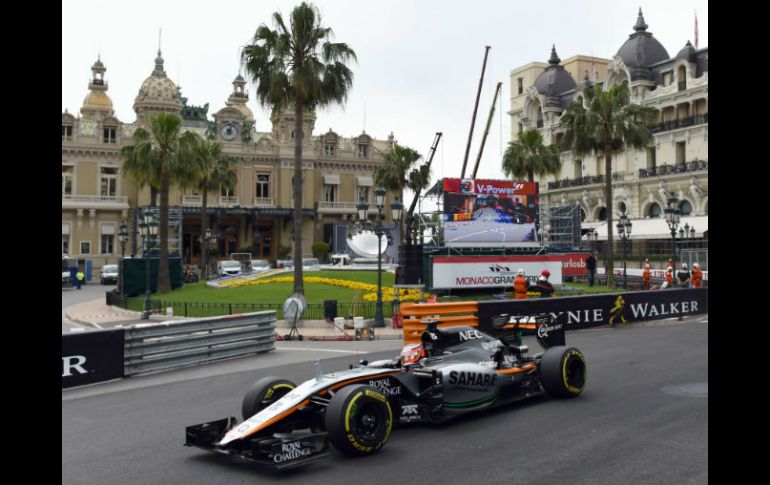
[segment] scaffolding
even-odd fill
[[[579,250],[581,243],[581,233],[580,206],[577,204],[573,205],[562,205],[554,206],[540,205],[540,227],[539,231],[541,243],[544,246],[559,251]]]

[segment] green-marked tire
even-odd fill
[[[353,456],[364,456],[372,454],[379,450],[388,440],[393,424],[393,413],[386,397],[374,387],[366,385],[352,385],[340,389],[332,398],[327,408],[325,416],[325,424],[330,442],[341,452]]]

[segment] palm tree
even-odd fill
[[[353,72],[344,64],[350,60],[357,60],[355,53],[346,43],[332,43],[333,31],[329,28],[322,26],[320,14],[316,7],[303,2],[292,11],[290,19],[291,30],[287,28],[280,12],[273,13],[273,20],[277,30],[272,30],[263,23],[257,30],[250,45],[243,47],[242,60],[247,72],[257,85],[257,99],[263,106],[272,108],[274,112],[282,112],[284,108],[293,105],[295,114],[294,179],[294,292],[304,294],[302,275],[302,157],[303,130],[302,123],[305,110],[312,111],[316,108],[344,102],[352,86]]]
[[[171,291],[168,257],[169,186],[180,163],[185,161],[180,149],[181,116],[169,113],[160,113],[150,118],[150,133],[140,128],[134,134],[135,144],[121,150],[120,154],[125,160],[124,171],[139,184],[148,184],[157,188],[160,194],[159,249],[159,265],[157,285],[157,293],[162,294]]]
[[[604,90],[599,86],[587,88],[585,92],[585,105],[579,100],[573,101],[561,119],[561,124],[566,128],[563,146],[571,150],[576,157],[582,157],[592,153],[603,153],[605,162],[605,195],[608,230],[607,253],[607,263],[608,287],[614,288],[613,235],[612,157],[613,153],[619,153],[628,148],[639,150],[646,148],[653,141],[653,136],[647,126],[648,119],[655,114],[655,109],[629,104],[629,92],[627,82]]]
[[[382,185],[385,189],[397,192],[403,201],[403,191],[405,187],[415,192],[424,188],[429,183],[430,175],[430,168],[426,163],[414,169],[415,162],[423,156],[415,150],[395,143],[392,149],[384,157],[385,163],[374,169],[374,177],[377,185]],[[407,231],[412,231],[411,222],[415,205],[414,200],[407,213],[406,219],[407,223]]]
[[[232,190],[235,186],[237,177],[235,171],[236,162],[233,158],[223,154],[221,143],[208,140],[199,140],[195,147],[194,152],[198,172],[194,185],[202,193],[201,218],[201,241],[205,231],[209,226],[207,212],[207,200],[209,191],[218,191],[223,188]],[[207,254],[204,250],[202,264],[204,282],[208,277],[208,262],[205,258]]]
[[[544,145],[542,134],[536,129],[529,129],[520,133],[518,141],[510,142],[504,154],[502,161],[502,167],[506,176],[512,176],[518,179],[526,176],[529,182],[534,182],[534,175],[541,177],[552,174],[556,175],[560,174],[562,165],[559,148],[555,145]]]

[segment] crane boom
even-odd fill
[[[479,151],[471,177],[471,178],[475,179],[485,144],[489,131],[489,130],[495,110],[496,101],[499,94],[502,86],[502,82],[498,82],[495,92],[489,115],[484,133],[482,139]]]

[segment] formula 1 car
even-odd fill
[[[555,324],[550,316],[539,317],[534,324],[521,327],[533,327],[545,352],[527,356],[528,347],[523,345],[518,320],[511,324],[507,316],[497,317],[489,334],[470,327],[438,328],[438,322],[429,322],[419,344],[406,345],[398,358],[369,363],[362,361],[360,366],[324,375],[316,362],[316,376],[298,386],[289,380],[273,377],[260,378],[247,392],[242,402],[243,423],[233,417],[186,427],[186,445],[230,455],[278,469],[295,467],[328,455],[329,442],[342,453],[355,456],[370,455],[384,446],[394,424],[440,423],[460,415],[502,405],[545,393],[553,397],[568,398],[580,395],[586,385],[586,360],[578,349],[564,346],[563,324]]]

